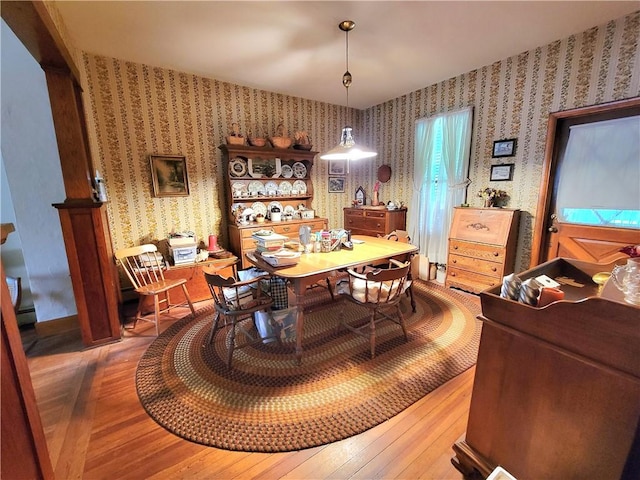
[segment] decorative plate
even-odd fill
[[[264,186],[261,181],[253,180],[255,181],[251,181],[248,185],[248,191],[251,193],[260,193],[258,192],[264,191]]]
[[[251,207],[255,214],[261,214],[266,217],[267,209],[264,203],[260,202],[256,202],[251,205]]]
[[[290,205],[286,205],[284,208],[284,212],[282,212],[286,215],[291,215],[292,217],[295,216],[296,212],[295,208],[294,207]]]
[[[292,186],[290,182],[286,181],[283,181],[279,183],[278,189],[282,191],[283,193],[288,195],[292,189]]]
[[[278,185],[276,182],[272,181],[269,181],[265,183],[264,187],[267,193],[270,191],[274,191],[274,192],[278,190]]]
[[[238,157],[233,159],[229,164],[229,170],[231,175],[237,177],[245,176],[247,173],[247,165],[244,159]]]
[[[302,162],[295,162],[293,166],[293,172],[295,177],[298,178],[304,178],[307,174],[307,170],[305,166]]]
[[[232,189],[235,191],[247,191],[247,187],[245,183],[244,183],[237,182],[232,184]]]
[[[278,208],[281,213],[283,211],[283,207],[282,206],[279,202],[275,201],[271,201],[273,202],[270,202],[268,208],[268,212],[272,212],[273,208]]]
[[[307,190],[307,187],[305,182],[301,180],[295,180],[293,184],[293,189],[298,191],[301,194],[306,194]]]
[[[281,166],[281,172],[283,177],[286,178],[291,178],[293,175],[294,174],[293,169],[290,165],[285,164]]]

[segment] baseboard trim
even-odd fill
[[[77,315],[71,315],[73,316],[64,317],[47,321],[40,322],[36,322],[35,325],[36,332],[39,337],[47,337],[80,329]]]

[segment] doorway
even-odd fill
[[[640,97],[616,102],[553,113],[549,117],[542,181],[532,248],[531,267],[557,257],[573,258],[595,263],[608,263],[625,256],[619,251],[624,246],[640,243],[640,201],[636,189],[640,188],[640,165],[637,155],[629,157],[640,141],[640,136],[633,123],[626,131],[626,138],[612,138],[611,132],[620,133],[623,124],[615,122],[640,116]],[[595,155],[602,142],[608,142],[612,155],[605,155],[598,168],[588,167],[579,160]],[[618,155],[622,143],[628,140],[631,145],[622,149],[628,153]],[[581,136],[593,143],[590,148],[579,142]],[[606,127],[599,133],[590,127]],[[596,144],[598,135],[604,137]]]

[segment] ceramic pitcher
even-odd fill
[[[626,265],[618,265],[613,268],[611,279],[616,287],[623,292],[625,301],[635,305],[640,305],[640,257],[628,259]]]

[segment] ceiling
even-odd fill
[[[491,1],[257,1],[55,1],[70,35],[78,48],[87,52],[180,71],[251,87],[341,105],[348,103],[341,78],[346,68],[345,33],[338,29],[338,22],[346,19],[356,21],[356,27],[349,35],[349,68],[354,80],[349,92],[349,106],[363,109],[511,56],[605,23],[640,9],[640,2],[636,1]]]

